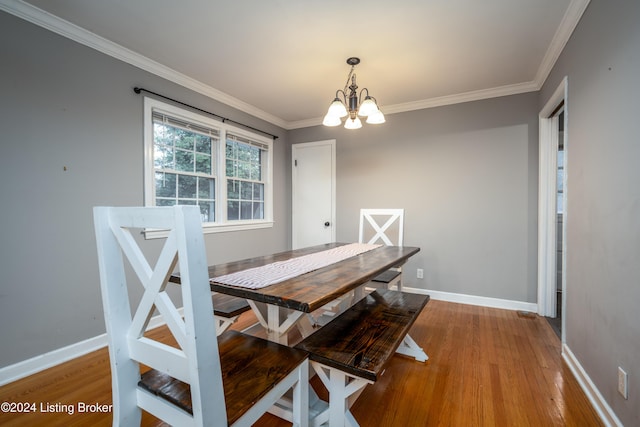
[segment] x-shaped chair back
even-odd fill
[[[221,426],[227,425],[221,368],[208,278],[207,262],[199,209],[193,205],[157,208],[120,208],[100,207],[94,208],[94,215],[100,271],[101,286],[110,354],[114,404],[113,409],[114,425],[140,425],[141,408],[174,425],[203,425],[205,420]],[[158,397],[138,387],[140,376],[140,363],[190,385],[193,415],[187,413]],[[153,267],[149,264],[132,232],[144,228],[166,229],[170,232]],[[166,322],[178,346],[172,347],[144,336],[149,322],[156,309]],[[180,270],[183,313],[179,312],[167,292],[167,283],[177,264]],[[142,287],[143,294],[132,316],[127,276],[133,276],[125,270],[125,257]]]
[[[368,234],[372,229],[374,235],[365,243],[373,244],[381,242],[388,246],[403,246],[403,231],[404,209],[361,209],[360,213],[359,236],[359,242],[364,244]],[[390,235],[391,230],[395,230],[394,235]]]

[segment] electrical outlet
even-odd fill
[[[419,279],[423,279],[424,277],[424,273],[423,269],[417,269],[417,278]]]
[[[628,399],[628,376],[626,372],[620,367],[618,367],[618,390],[620,394],[625,398],[623,399]]]

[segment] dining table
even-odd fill
[[[249,304],[261,326],[266,329],[267,339],[286,345],[293,345],[289,341],[289,333],[293,327],[297,327],[303,340],[317,330],[311,315],[338,299],[347,297],[353,303],[365,296],[365,286],[375,277],[393,267],[400,267],[411,257],[420,251],[419,247],[377,245],[353,256],[289,277],[276,283],[254,288],[229,284],[217,279],[276,266],[307,257],[332,251],[354,244],[336,242],[318,245],[235,261],[208,266],[210,291],[245,299]],[[343,424],[357,426],[357,422],[348,408],[332,408],[332,404],[320,399],[311,387],[309,398],[309,408],[310,426],[326,425],[332,413],[339,413]],[[396,352],[413,358],[424,363],[428,358],[423,349],[407,334]],[[292,421],[292,403],[284,397],[268,411],[281,418]],[[170,277],[171,282],[180,284],[180,276],[178,272]],[[341,401],[335,395],[333,401]]]
[[[260,323],[265,329],[269,340],[288,345],[288,333],[294,326],[298,328],[303,338],[314,332],[314,325],[310,318],[309,314],[353,291],[357,300],[362,295],[363,286],[373,278],[390,268],[401,266],[412,256],[420,251],[420,247],[402,246],[379,246],[367,251],[320,268],[287,279],[274,284],[256,289],[231,285],[217,281],[216,278],[248,270],[254,269],[345,246],[348,243],[334,242],[260,256],[242,260],[208,266],[211,291],[246,299]],[[175,283],[180,283],[180,276],[178,272],[169,279]]]

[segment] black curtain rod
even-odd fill
[[[238,125],[251,130],[256,131],[269,136],[275,140],[279,137],[272,134],[253,127],[248,125],[243,124],[233,120],[199,108],[171,98],[157,93],[143,88],[135,87],[133,89],[136,94],[140,94],[141,92],[145,92],[184,106],[202,112],[220,119],[223,123],[228,122]]]

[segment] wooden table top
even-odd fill
[[[210,284],[213,291],[305,312],[312,312],[342,295],[358,287],[389,268],[403,264],[412,256],[421,250],[417,247],[383,246],[328,266],[276,284],[259,289],[251,289],[227,285],[215,282]],[[321,245],[212,266],[209,267],[209,277],[216,277],[297,257],[341,246],[346,243],[331,243]],[[180,283],[179,274],[171,277],[171,282]]]

